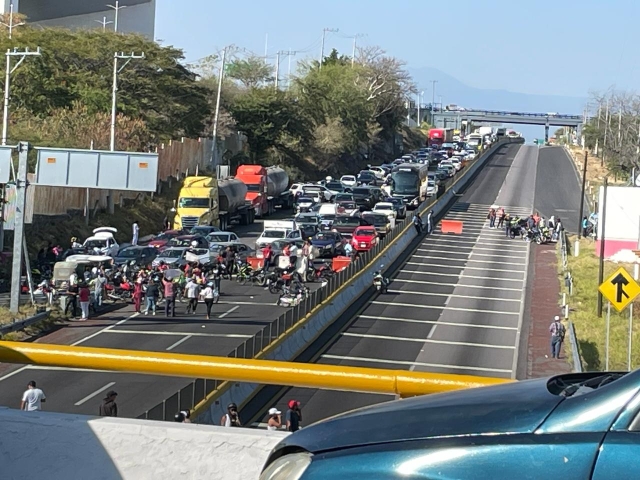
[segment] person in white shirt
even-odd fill
[[[206,307],[206,312],[207,312],[206,316],[207,320],[210,320],[211,311],[214,300],[215,295],[214,294],[214,286],[213,282],[208,282],[201,294],[204,300]]]
[[[132,227],[132,240],[131,244],[135,246],[138,242],[139,232],[139,226],[137,222],[138,221],[134,221]]]
[[[22,397],[21,406],[21,410],[30,411],[41,411],[41,403],[46,402],[46,397],[44,393],[40,388],[36,388],[36,381],[29,381],[27,390],[24,393]]]
[[[267,425],[267,429],[272,431],[280,429],[282,425],[281,415],[281,411],[276,408],[271,408],[268,413],[269,417]]]
[[[193,313],[194,315],[197,307],[200,290],[200,285],[196,284],[195,278],[191,278],[185,286],[186,294],[187,299],[188,297],[187,314]]]

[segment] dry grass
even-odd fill
[[[605,368],[605,336],[606,300],[604,304],[602,319],[597,316],[598,271],[599,261],[595,253],[595,243],[590,239],[582,238],[580,242],[580,257],[575,257],[570,253],[568,260],[568,267],[572,274],[574,281],[573,295],[567,297],[570,308],[570,320],[574,323],[581,353],[586,369],[591,370],[601,370]],[[612,307],[610,323],[610,351],[609,370],[626,370],[627,366],[629,307],[620,314]],[[640,301],[636,300],[634,307],[634,319],[632,357],[632,368],[640,365]],[[632,274],[634,266],[605,262],[604,278],[606,278],[622,265]],[[577,236],[569,237],[569,244],[572,249]],[[569,293],[563,283],[563,293]],[[562,273],[562,265],[558,268]]]
[[[51,308],[49,317],[28,327],[21,331],[10,333],[3,336],[1,340],[10,341],[20,341],[34,337],[50,331],[55,327],[65,322],[65,319],[60,310],[56,308]],[[0,307],[0,325],[10,323],[14,321],[20,321],[30,317],[38,313],[38,309],[31,305],[25,305],[20,307],[20,312],[17,314],[13,314],[5,307]]]

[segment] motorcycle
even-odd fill
[[[390,280],[382,275],[381,270],[379,270],[373,273],[373,284],[378,292],[383,293],[387,293],[388,287]]]
[[[267,276],[267,283],[269,291],[273,294],[281,293],[285,291],[285,287],[292,288],[298,287],[302,288],[302,276],[296,271],[283,270],[281,269],[277,268]]]
[[[309,288],[300,284],[296,284],[292,283],[291,287],[285,285],[282,292],[279,297],[276,303],[278,306],[287,307],[292,307],[300,304],[302,300],[308,296],[310,292]]]
[[[327,279],[335,275],[335,272],[331,268],[324,264],[319,267],[315,267],[312,261],[309,261],[307,269],[305,273],[305,278],[307,282],[314,282],[317,280]]]

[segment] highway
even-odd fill
[[[211,322],[206,320],[204,304],[200,304],[196,315],[185,315],[186,302],[178,306],[176,318],[164,318],[162,303],[156,316],[135,314],[131,305],[86,322],[75,322],[37,341],[44,342],[99,347],[225,356],[276,319],[286,310],[275,305],[277,297],[261,287],[237,285],[234,281],[222,281],[220,302],[213,307]],[[47,394],[46,410],[67,413],[96,414],[104,393],[109,390],[118,391],[119,416],[136,417],[189,384],[189,379],[137,375],[112,372],[76,371],[71,369],[27,366],[0,365],[0,405],[18,408],[22,394],[29,380],[35,380]],[[244,243],[253,246],[262,229],[261,221],[253,225],[234,228]],[[311,288],[318,288],[319,284],[310,284]],[[285,216],[279,213],[275,218]]]
[[[446,218],[463,221],[464,225],[462,235],[442,234],[437,228],[434,234],[425,238],[407,261],[394,273],[388,294],[374,296],[367,304],[317,357],[319,363],[447,373],[457,373],[515,378],[517,368],[525,299],[530,245],[524,241],[506,238],[504,230],[489,229],[486,217],[489,207],[494,204],[504,206],[511,214],[526,215],[533,212],[536,179],[538,174],[538,147],[512,145],[505,148],[491,159],[474,182],[448,213]],[[293,388],[285,390],[272,403],[282,410],[290,399],[301,400],[305,425],[338,413],[375,403],[392,400],[394,396]],[[548,193],[548,186],[539,191]]]

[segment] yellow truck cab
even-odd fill
[[[186,177],[179,193],[174,221],[174,229],[179,230],[181,229],[188,230],[198,225],[213,225],[218,226],[219,220],[218,189],[217,181],[214,177],[200,176]]]

